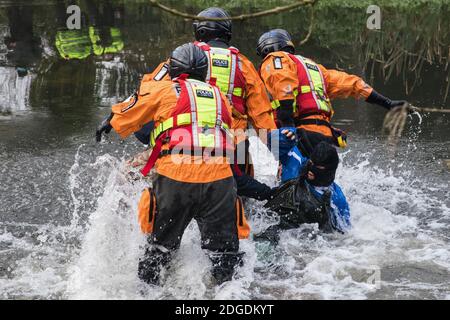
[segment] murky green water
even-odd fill
[[[131,139],[121,144],[113,134],[109,142],[96,146],[93,135],[96,125],[109,111],[110,105],[127,97],[138,85],[141,76],[167,57],[173,48],[192,39],[192,23],[152,8],[146,1],[78,1],[83,15],[81,30],[69,34],[65,26],[67,1],[0,1],[0,293],[5,298],[139,298],[135,270],[141,241],[134,215],[139,192],[146,184],[141,181],[130,184],[122,172],[122,160],[142,148]],[[349,199],[355,228],[348,236],[308,237],[312,230],[305,228],[284,234],[280,247],[273,252],[258,247],[252,240],[243,242],[247,262],[238,279],[222,289],[210,288],[205,280],[208,263],[198,248],[199,235],[195,225],[189,228],[176,261],[178,270],[169,279],[167,286],[150,293],[148,298],[277,298],[287,299],[332,298],[450,298],[449,171],[444,161],[450,158],[450,136],[449,117],[438,114],[426,115],[420,124],[417,118],[409,119],[404,137],[395,151],[389,150],[380,132],[385,110],[361,101],[346,100],[335,102],[335,122],[349,133],[350,147],[342,156],[343,162],[337,177]],[[380,92],[394,99],[406,99],[419,107],[449,107],[450,1],[374,1],[382,7],[382,27],[380,31],[368,30],[366,8],[373,1],[319,1],[314,12],[314,28],[309,42],[297,48],[299,52],[330,68],[345,70],[363,77]],[[258,66],[255,45],[258,35],[271,28],[282,27],[290,31],[298,43],[306,36],[310,23],[310,10],[303,8],[289,13],[234,23],[233,43]],[[233,14],[252,12],[284,4],[290,1],[227,1],[225,7]],[[276,166],[267,154],[257,152],[258,143],[253,141],[257,178],[273,184]],[[177,8],[194,13],[220,1],[197,0],[185,2],[163,1]],[[260,203],[252,203],[254,230],[265,228],[271,220],[263,215]],[[366,272],[375,265],[381,269],[381,289],[365,284]],[[99,35],[102,48],[96,47],[88,36],[90,27]],[[71,48],[63,50],[58,39],[77,38]]]

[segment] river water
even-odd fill
[[[150,288],[142,295],[142,286],[137,277],[137,263],[144,241],[137,224],[136,213],[138,198],[148,182],[131,178],[124,161],[143,148],[131,138],[123,142],[113,133],[101,145],[94,142],[95,127],[108,112],[110,105],[127,97],[137,87],[141,75],[154,67],[178,45],[192,39],[190,23],[160,12],[145,3],[132,4],[119,1],[79,2],[83,16],[77,49],[63,57],[55,39],[64,28],[66,2],[42,1],[0,1],[0,298],[11,299],[348,299],[450,299],[450,193],[449,182],[450,136],[449,117],[438,114],[425,114],[421,120],[414,115],[409,119],[403,137],[395,147],[388,146],[381,130],[385,110],[352,99],[335,102],[335,124],[349,132],[349,147],[340,154],[342,160],[337,175],[350,204],[353,228],[347,235],[323,235],[312,225],[283,232],[278,247],[249,240],[241,241],[241,250],[245,252],[245,260],[235,279],[218,288],[211,285],[208,260],[201,250],[199,232],[194,222],[189,226],[163,287]],[[316,8],[315,27],[310,40],[298,50],[330,68],[340,68],[363,77],[379,91],[395,99],[408,99],[414,106],[448,107],[449,13],[448,1],[431,1],[429,5],[396,8],[393,4],[383,8],[383,25],[380,31],[367,31],[365,4],[343,5],[337,0]],[[302,9],[277,16],[236,23],[233,44],[257,64],[254,45],[259,34],[272,27],[286,27],[300,42],[309,28],[309,10]],[[251,147],[257,178],[275,186],[276,163],[265,147],[253,137]],[[276,222],[276,217],[268,215],[258,201],[247,201],[247,209],[253,232],[259,232]],[[106,46],[116,40],[119,50],[96,55],[88,35],[88,26],[97,26]],[[243,10],[232,1],[226,6],[232,13],[252,12],[288,2],[270,1],[263,5],[244,0]],[[191,1],[189,5],[166,2],[195,13],[208,5],[208,1]],[[113,30],[120,30],[120,39],[111,36]],[[72,57],[84,53],[83,60]]]

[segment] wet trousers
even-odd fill
[[[153,231],[148,237],[148,244],[145,249],[145,253],[139,262],[138,273],[140,278],[147,283],[159,284],[160,270],[170,262],[172,253],[179,248],[184,231],[192,219],[196,219],[201,235],[201,247],[206,250],[213,264],[212,273],[218,284],[231,279],[236,267],[240,262],[239,243],[237,225],[236,203],[237,199],[235,182],[233,177],[208,183],[188,183],[176,181],[161,175],[157,175],[153,184],[156,201],[156,210]]]

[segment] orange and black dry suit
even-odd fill
[[[368,99],[373,89],[357,76],[334,70],[329,70],[307,58],[281,51],[268,54],[265,58],[260,68],[260,74],[272,99],[272,106],[276,111],[277,125],[282,126],[297,126],[302,149],[307,155],[315,145],[321,141],[325,140],[342,147],[346,146],[345,133],[331,126],[330,121],[333,114],[331,99],[352,97]]]
[[[231,108],[226,98],[222,95],[217,87],[192,79],[187,79],[184,75],[173,81],[143,82],[137,94],[127,101],[113,106],[112,126],[123,139],[137,131],[146,123],[154,120],[155,128],[151,136],[153,150],[147,165],[142,171],[145,175],[154,164],[157,172],[153,187],[143,193],[139,206],[139,221],[143,232],[149,235],[149,245],[144,256],[139,263],[139,275],[142,280],[151,283],[157,283],[160,267],[170,260],[170,253],[179,247],[185,229],[193,217],[197,222],[200,230],[203,249],[208,249],[214,265],[213,274],[219,281],[229,280],[238,261],[239,238],[248,238],[249,230],[236,189],[230,166],[225,157],[228,151],[234,152],[233,136],[229,136],[229,129],[232,125]],[[209,155],[201,156],[206,149]]]
[[[262,81],[253,65],[239,50],[220,41],[211,41],[207,43],[195,42],[195,44],[205,51],[209,59],[209,67],[206,82],[217,85],[221,91],[232,104],[233,128],[236,133],[242,132],[236,135],[237,150],[245,149],[245,160],[233,166],[233,170],[239,195],[259,199],[266,199],[270,194],[271,188],[253,179],[253,168],[248,150],[249,146],[245,133],[250,123],[255,130],[263,129],[268,130],[276,129],[269,98]],[[168,70],[168,62],[163,62],[153,72],[143,77],[142,83],[169,79]],[[236,160],[240,160],[237,155]]]

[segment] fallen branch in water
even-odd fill
[[[450,109],[426,108],[420,108],[406,103],[401,106],[393,108],[386,114],[383,125],[383,132],[388,134],[388,141],[395,143],[402,135],[408,114],[415,113],[427,113],[425,112],[434,113],[450,113]]]
[[[243,20],[276,14],[287,11],[293,10],[301,6],[312,5],[316,4],[320,0],[301,0],[286,6],[278,7],[271,9],[249,14],[244,14],[237,16],[218,18],[201,17],[196,15],[185,13],[173,8],[171,8],[160,3],[156,0],[149,0],[152,5],[161,9],[173,15],[179,16],[189,20],[206,21],[216,21],[239,20]]]

